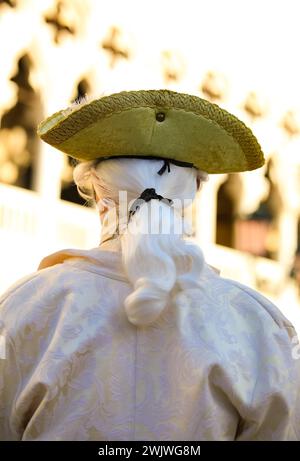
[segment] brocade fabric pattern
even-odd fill
[[[124,308],[124,299],[133,290],[122,269],[120,247],[113,240],[90,250],[63,250],[43,260],[41,269],[15,282],[0,298],[0,332],[6,339],[6,357],[0,360],[0,440],[104,440],[108,441],[229,440],[300,440],[300,359],[294,356],[296,332],[291,324],[274,304],[258,292],[236,281],[224,278],[207,263],[200,277],[202,284],[200,295],[191,291],[180,308],[171,301],[160,318],[148,327],[136,327],[128,321]]]

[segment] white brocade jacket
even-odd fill
[[[133,290],[122,269],[119,240],[111,240],[91,250],[63,250],[43,259],[38,270],[14,283],[0,298],[0,329],[5,341],[5,353],[0,360],[0,440],[74,440],[123,441],[300,440],[300,350],[294,328],[273,303],[256,291],[236,281],[224,278],[207,263],[201,276],[201,293],[179,308],[170,302],[161,317],[149,327],[136,327],[128,321],[124,308],[124,299]]]

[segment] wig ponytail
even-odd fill
[[[122,253],[122,261],[125,272],[134,290],[125,299],[124,308],[129,321],[138,326],[146,326],[158,320],[164,310],[173,303],[181,304],[190,290],[200,289],[199,281],[204,262],[203,253],[199,246],[183,238],[184,234],[190,223],[183,220],[182,209],[175,206],[169,206],[166,202],[153,199],[143,203],[140,207],[131,217],[126,227],[119,228]],[[119,190],[127,191],[129,200],[135,200],[146,187],[155,188],[157,193],[174,201],[193,200],[197,190],[196,180],[202,182],[208,179],[207,173],[191,168],[181,167],[171,164],[171,171],[160,176],[157,172],[163,163],[159,160],[133,159],[112,159],[101,162],[94,170],[91,161],[85,168],[79,165],[75,167],[74,178],[80,194],[85,193],[85,198],[90,187],[84,181],[89,175],[89,180],[96,192],[98,197],[113,200],[119,209],[118,194]],[[167,222],[169,230],[165,233],[161,232]],[[160,230],[160,232],[151,232],[152,228]],[[183,226],[182,232],[176,232]]]

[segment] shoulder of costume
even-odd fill
[[[272,301],[261,293],[253,288],[238,281],[220,276],[220,280],[231,286],[233,288],[237,288],[240,292],[242,298],[242,295],[247,302],[252,303],[256,303],[258,308],[267,313],[280,328],[284,328],[290,331],[295,331],[293,324],[288,320],[278,306]]]

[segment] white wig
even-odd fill
[[[126,191],[129,204],[140,196],[145,189],[153,187],[158,194],[175,202],[171,207],[163,201],[153,200],[143,203],[131,217],[129,223],[123,231],[119,228],[122,252],[122,259],[124,270],[133,287],[133,291],[125,300],[125,311],[130,322],[140,326],[147,325],[158,319],[160,315],[172,302],[181,304],[187,301],[189,290],[198,290],[200,295],[200,286],[199,281],[204,262],[203,253],[199,246],[183,238],[185,231],[191,223],[182,220],[186,203],[191,204],[197,192],[197,179],[200,184],[208,179],[207,173],[195,168],[178,166],[170,163],[170,170],[161,175],[157,174],[163,164],[163,159],[142,159],[116,158],[102,161],[97,164],[93,161],[80,163],[74,169],[74,180],[80,195],[87,200],[95,203],[95,192],[99,198],[98,207],[105,206],[109,202],[114,204],[113,212],[119,211],[119,191]],[[171,222],[170,233],[154,233],[144,229],[151,209],[151,229],[164,229],[166,224]],[[159,212],[152,213],[154,204],[159,206]],[[178,228],[183,221],[182,233],[174,232]],[[183,204],[179,209],[178,203]]]

